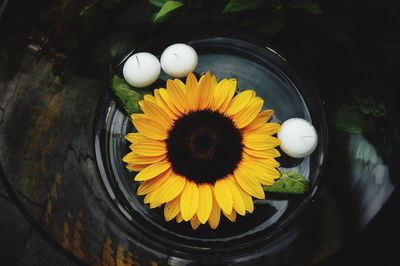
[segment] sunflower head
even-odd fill
[[[127,163],[127,169],[138,172],[134,180],[140,182],[137,192],[138,195],[145,195],[144,202],[154,208],[164,205],[165,220],[169,221],[175,218],[177,222],[190,221],[192,228],[196,229],[199,225],[207,223],[214,229],[218,226],[222,212],[231,222],[235,221],[238,214],[243,216],[254,211],[253,198],[265,199],[263,185],[272,185],[280,175],[278,170],[279,164],[274,158],[281,156],[276,149],[280,141],[274,136],[280,129],[280,124],[268,122],[274,113],[272,110],[262,110],[264,102],[252,89],[236,93],[237,80],[233,79],[224,79],[218,82],[209,71],[198,80],[191,72],[187,77],[185,85],[180,79],[168,80],[165,88],[155,89],[154,95],[147,95],[139,104],[144,114],[132,114],[131,119],[138,132],[126,134],[126,139],[131,143],[130,147],[131,151],[122,160]]]

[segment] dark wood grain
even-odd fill
[[[46,59],[37,59],[34,53],[27,51],[16,77],[0,85],[0,108],[1,112],[0,127],[0,161],[9,183],[24,208],[39,226],[62,247],[73,255],[90,264],[96,265],[132,265],[138,259],[131,243],[120,243],[123,233],[117,228],[109,227],[106,215],[112,207],[99,181],[96,164],[93,153],[93,125],[95,118],[97,103],[104,88],[103,80],[83,76],[67,71],[61,75],[53,74],[54,61]]]

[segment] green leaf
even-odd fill
[[[266,192],[285,193],[303,193],[307,191],[308,189],[308,181],[304,176],[299,173],[295,172],[283,172],[280,177],[273,185],[269,186],[265,186],[264,189]]]
[[[156,6],[161,7],[168,1],[166,0],[149,0],[149,4],[150,3]]]
[[[322,11],[317,3],[314,2],[310,0],[292,0],[283,4],[283,6],[294,9],[298,9],[301,10],[306,11],[313,14],[318,14],[322,13]]]
[[[338,129],[345,132],[350,133],[355,133],[357,134],[366,132],[370,132],[375,130],[375,124],[373,120],[367,117],[355,106],[341,105],[338,110],[334,118],[334,126]]]
[[[378,104],[375,100],[370,97],[366,98],[358,97],[360,96],[355,95],[355,99],[358,107],[362,113],[367,115],[371,115],[377,118],[386,116],[386,108],[384,104],[382,103]]]
[[[261,0],[230,0],[223,10],[223,13],[236,12],[238,12],[246,10],[251,10],[255,9],[259,7],[263,4],[263,1]]]
[[[115,94],[118,98],[122,104],[125,110],[128,114],[134,113],[141,112],[141,110],[138,104],[139,101],[143,99],[143,95],[140,93],[134,90],[125,80],[121,78],[116,75],[114,75],[112,81],[112,88]]]
[[[97,3],[97,1],[92,1],[92,2],[86,5],[82,8],[80,12],[80,16],[83,16],[87,14],[89,10],[91,10]]]
[[[80,13],[80,16],[84,16],[92,7],[92,5],[88,4],[90,5],[86,5],[81,9]]]
[[[155,15],[153,19],[154,24],[155,23],[158,23],[162,21],[164,19],[173,11],[183,6],[184,5],[182,2],[178,1],[167,1]]]

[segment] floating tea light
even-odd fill
[[[145,52],[141,52],[133,55],[125,62],[123,69],[123,75],[126,81],[131,85],[138,88],[141,88],[149,86],[157,80],[160,74],[161,69],[159,60],[153,55],[149,53]]]
[[[294,158],[303,158],[309,155],[314,151],[316,147],[318,142],[318,138],[317,133],[314,127],[311,123],[306,120],[299,118],[292,118],[287,120],[281,125],[281,129],[278,133],[278,137],[281,142],[280,146],[283,152],[290,156]]]
[[[164,72],[170,76],[179,78],[186,77],[189,73],[194,71],[197,66],[198,62],[198,56],[195,50],[190,46],[186,44],[181,43],[177,43],[170,46],[165,49],[161,56],[161,66]]]

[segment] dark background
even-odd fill
[[[61,76],[67,71],[89,76],[107,83],[108,69],[118,63],[126,52],[156,35],[175,28],[188,25],[212,23],[229,27],[239,27],[260,36],[300,62],[311,76],[325,101],[332,134],[331,139],[330,163],[327,167],[327,192],[337,206],[343,228],[343,238],[340,243],[341,248],[322,262],[321,265],[339,265],[345,263],[372,265],[399,265],[399,260],[397,255],[400,220],[398,213],[400,205],[400,195],[397,189],[371,222],[361,230],[354,225],[355,215],[347,205],[352,198],[341,190],[346,178],[341,162],[345,159],[339,155],[344,134],[352,133],[345,119],[337,116],[337,112],[343,104],[354,105],[356,101],[354,95],[373,99],[374,103],[384,105],[387,114],[383,117],[370,117],[366,112],[362,115],[366,120],[349,118],[351,123],[374,144],[388,167],[391,180],[397,186],[399,179],[399,142],[400,119],[399,110],[400,38],[400,3],[394,0],[340,1],[316,0],[322,11],[319,15],[299,10],[279,9],[277,3],[285,1],[270,1],[272,6],[265,9],[246,11],[239,14],[221,15],[218,3],[211,7],[201,3],[207,1],[187,1],[189,7],[186,11],[190,16],[178,13],[163,23],[155,25],[150,18],[159,9],[145,1],[114,0],[84,1],[65,0],[13,1],[1,0],[0,5],[0,81],[7,81],[15,76],[26,53],[34,53],[37,58],[44,58],[56,62],[52,71]],[[0,265],[75,265],[36,230],[24,217],[13,203],[13,199],[0,184]],[[0,122],[4,113],[0,105]],[[366,126],[372,120],[375,127]]]

